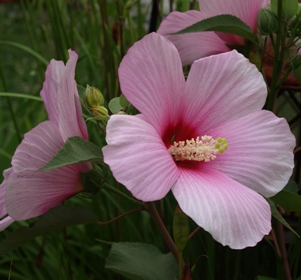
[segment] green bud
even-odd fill
[[[105,169],[103,164],[103,166],[98,166],[94,169],[89,170],[80,174],[82,181],[82,182],[84,189],[83,194],[87,197],[92,197],[96,196],[102,187],[102,186],[105,182],[106,177],[107,173]]]
[[[292,69],[294,75],[297,80],[298,80],[299,84],[301,84],[301,54],[295,54],[290,58],[289,65]]]
[[[100,90],[94,87],[89,87],[91,86],[87,85],[84,94],[84,102],[86,103],[87,107],[91,107],[102,106],[104,103],[104,98]]]
[[[94,87],[90,87],[88,84],[84,93],[83,100],[84,104],[91,113],[95,116],[108,116],[108,111],[105,107],[101,106],[104,104],[104,98],[100,90]]]
[[[277,32],[278,28],[277,18],[275,14],[268,10],[264,9],[262,9],[259,14],[258,19],[258,26],[260,31],[262,35],[268,35]]]
[[[297,54],[293,55],[290,59],[289,64],[293,70],[295,70],[299,68],[301,68],[301,54]]]

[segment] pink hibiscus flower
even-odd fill
[[[271,231],[271,214],[269,205],[260,194],[269,197],[280,191],[288,181],[293,169],[293,151],[295,140],[285,119],[278,118],[271,112],[261,110],[265,102],[267,91],[263,78],[254,65],[250,64],[248,60],[235,51],[204,58],[194,62],[186,81],[183,74],[180,57],[174,45],[159,34],[153,33],[146,36],[132,47],[122,61],[119,70],[121,88],[126,97],[141,113],[135,116],[125,115],[112,115],[107,126],[107,146],[103,147],[104,160],[110,167],[116,179],[130,190],[134,197],[144,201],[153,201],[161,199],[171,190],[183,211],[221,243],[235,249],[253,246]]]
[[[211,55],[230,51],[226,44],[233,45],[244,45],[244,38],[235,35],[223,33],[207,32],[192,33],[179,35],[167,35],[169,34],[177,32],[191,25],[204,19],[223,14],[230,14],[239,18],[249,26],[255,34],[257,30],[257,19],[260,9],[266,6],[271,0],[199,0],[200,11],[191,10],[184,13],[178,12],[173,12],[169,14],[165,20],[163,20],[157,32],[166,37],[175,45],[179,52],[183,65],[191,64],[194,60]]]
[[[4,229],[16,220],[24,220],[41,215],[70,197],[83,190],[80,176],[80,172],[84,172],[92,168],[91,163],[85,163],[61,167],[56,169],[42,172],[38,170],[47,163],[61,148],[69,137],[78,136],[88,139],[88,135],[86,125],[82,115],[81,106],[74,77],[76,64],[78,56],[74,51],[69,50],[69,60],[65,66],[63,62],[52,60],[46,71],[46,77],[41,94],[43,100],[48,114],[49,120],[40,124],[29,132],[25,134],[24,139],[17,148],[12,160],[12,167],[4,171],[4,180],[0,187],[0,217],[10,215],[0,221],[0,230]]]

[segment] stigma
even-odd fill
[[[205,135],[201,137],[193,138],[190,140],[175,142],[173,144],[168,150],[175,161],[201,161],[208,162],[216,159],[218,153],[222,153],[228,149],[228,143],[226,138],[220,138],[214,139],[210,136]]]

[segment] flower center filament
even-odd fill
[[[220,138],[214,139],[210,136],[205,135],[201,137],[193,138],[190,140],[175,142],[173,144],[169,149],[170,154],[171,154],[175,161],[183,161],[187,160],[192,161],[201,161],[208,162],[216,159],[216,155],[223,152],[228,149],[228,143],[226,138]]]

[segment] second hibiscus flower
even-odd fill
[[[260,9],[266,6],[271,0],[210,0],[199,0],[200,11],[192,10],[182,13],[176,11],[169,14],[165,20],[161,24],[158,30],[158,33],[165,36],[170,40],[171,40],[178,50],[183,64],[184,65],[192,64],[194,60],[211,55],[231,51],[227,45],[244,45],[244,38],[232,34],[224,33],[206,32],[190,33],[178,35],[170,35],[171,33],[175,33],[187,27],[205,19],[219,15],[228,14],[236,16],[249,26],[255,34],[257,31],[257,19]]]
[[[130,190],[135,197],[144,201],[152,201],[162,199],[171,189],[183,211],[221,243],[235,249],[253,246],[263,238],[271,230],[271,213],[268,203],[260,194],[269,197],[280,191],[288,181],[293,169],[293,151],[295,140],[286,121],[277,117],[270,112],[261,110],[265,102],[267,91],[262,76],[250,62],[235,51],[208,57],[194,62],[186,81],[183,74],[180,57],[174,45],[162,36],[154,33],[145,37],[130,49],[120,65],[119,74],[121,89],[125,96],[141,113],[135,116],[115,115],[110,118],[107,128],[107,146],[103,148],[104,160],[110,167],[116,179]]]

